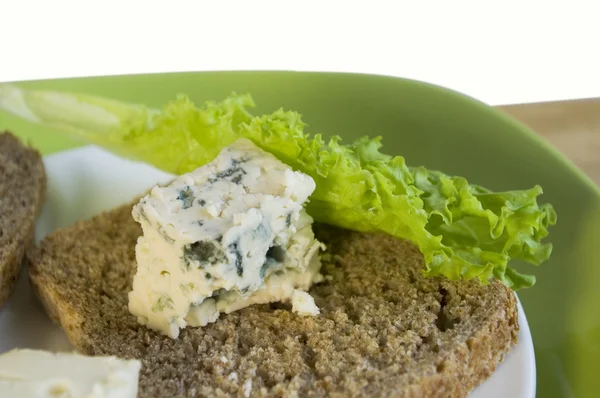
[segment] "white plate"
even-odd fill
[[[154,184],[167,181],[172,177],[145,164],[127,161],[95,147],[85,147],[45,157],[45,162],[48,179],[47,199],[37,225],[36,236],[37,242],[54,229],[70,225],[76,221],[85,219],[128,201]],[[50,321],[37,300],[30,291],[26,277],[22,276],[17,285],[17,290],[6,305],[0,311],[0,353],[15,348],[33,348],[60,351],[72,350],[62,331]],[[498,398],[502,397],[525,398],[535,397],[535,360],[530,331],[522,308],[519,302],[519,343],[508,355],[492,376],[471,394],[471,398]]]

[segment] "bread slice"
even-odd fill
[[[425,278],[420,274],[424,260],[418,250],[409,243],[382,234],[364,234],[317,225],[316,233],[330,247],[322,269],[329,279],[311,289],[322,315],[303,317],[291,312],[286,304],[256,305],[221,317],[218,321],[203,328],[185,328],[176,341],[158,334],[138,324],[127,308],[127,296],[136,269],[134,247],[141,230],[131,217],[132,203],[51,234],[36,248],[28,252],[30,279],[52,319],[63,328],[72,344],[86,354],[142,359],[139,397],[241,396],[312,397],[360,397],[364,396],[409,397],[463,397],[492,373],[517,340],[518,327],[516,299],[513,292],[497,281],[483,287],[476,282],[452,282],[439,278]]]
[[[18,138],[8,132],[0,133],[0,307],[8,299],[14,288],[26,246],[33,244],[35,226],[35,222],[44,201],[46,181],[44,167],[41,156],[38,151],[24,146]]]

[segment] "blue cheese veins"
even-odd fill
[[[249,140],[241,139],[225,149],[209,164],[179,177],[166,187],[156,187],[133,208],[132,217],[141,225],[143,232],[136,245],[137,270],[129,297],[129,310],[143,325],[176,339],[181,329],[187,326],[203,326],[216,321],[221,313],[229,313],[253,304],[290,301],[295,292],[306,292],[313,284],[322,280],[319,251],[325,247],[316,239],[312,230],[312,219],[302,207],[315,189],[315,183],[310,176],[293,170],[270,154],[257,147]]]

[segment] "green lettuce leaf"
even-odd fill
[[[408,167],[401,156],[390,156],[381,152],[381,137],[364,137],[350,144],[342,144],[341,138],[336,136],[326,141],[320,134],[312,136],[304,132],[305,125],[297,112],[281,110],[255,117],[247,110],[255,105],[249,95],[233,95],[220,102],[208,102],[198,107],[182,94],[159,111],[139,106],[77,95],[74,102],[85,107],[60,108],[57,126],[57,112],[43,92],[22,92],[24,100],[18,105],[21,115],[30,112],[38,116],[35,121],[56,127],[132,159],[148,162],[158,168],[176,174],[186,173],[211,161],[226,146],[244,136],[292,167],[311,176],[316,181],[316,188],[306,209],[316,221],[364,232],[383,232],[413,242],[423,254],[426,266],[423,272],[430,276],[442,276],[452,280],[466,280],[476,278],[484,283],[495,277],[515,290],[535,284],[535,276],[521,273],[509,266],[509,260],[518,260],[537,265],[549,258],[553,246],[541,242],[548,234],[548,227],[556,223],[556,214],[550,204],[538,205],[537,198],[543,191],[539,186],[523,191],[492,192],[480,186],[469,184],[464,178],[448,176],[438,171]],[[110,125],[94,121],[85,135],[85,112],[98,116],[98,107],[114,116]],[[68,129],[68,119],[76,120],[75,129]],[[42,114],[40,109],[53,110]],[[0,89],[0,108],[3,103]]]

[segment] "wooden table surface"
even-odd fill
[[[600,186],[600,98],[587,99],[503,106],[497,107],[527,125],[560,150],[593,179]]]

